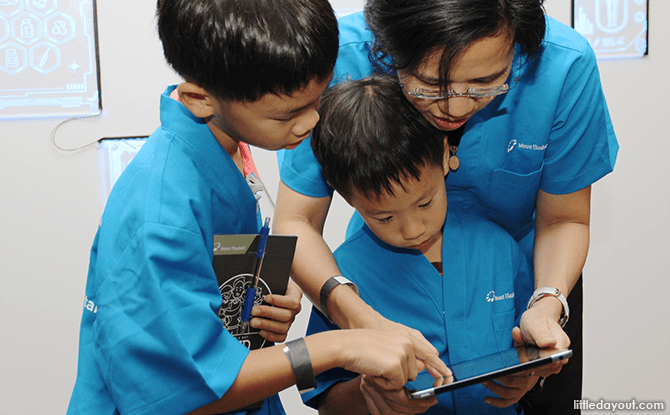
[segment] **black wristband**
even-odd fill
[[[356,294],[358,294],[358,290],[354,283],[342,276],[333,276],[326,281],[322,287],[320,291],[320,310],[324,316],[330,320],[327,311],[327,307],[328,299],[333,289],[339,285],[344,284],[349,285],[353,289]]]
[[[308,350],[304,338],[300,338],[286,343],[283,350],[289,361],[293,370],[296,380],[296,385],[300,393],[311,391],[317,386]]]

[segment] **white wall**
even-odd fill
[[[670,28],[656,16],[670,16],[670,1],[651,0],[650,55],[639,61],[600,62],[603,83],[621,148],[615,172],[593,186],[592,245],[585,271],[585,337],[584,396],[593,400],[644,401],[669,399],[664,375],[670,371],[670,360],[664,352],[670,342],[669,307],[670,240],[670,170],[666,162],[670,149],[666,124],[670,86],[667,79],[670,56]],[[8,414],[64,414],[76,374],[77,344],[89,252],[103,204],[98,152],[94,147],[71,153],[59,151],[49,142],[49,134],[59,120],[2,121],[0,123],[1,204],[0,273],[4,287],[0,290],[0,412]],[[97,119],[65,123],[56,134],[60,146],[75,147],[103,137],[150,134],[158,124],[158,98],[166,84],[179,81],[163,62],[153,17],[154,1],[139,2],[121,0],[97,2],[101,58],[103,115]],[[339,243],[350,210],[338,200],[327,222],[327,238],[333,246]],[[272,153],[257,152],[257,161],[270,188],[277,189],[276,162]],[[569,0],[547,0],[548,13],[567,23],[571,22]],[[294,387],[282,394],[290,414],[314,413],[301,407]],[[360,7],[362,0],[331,0],[336,8]],[[295,337],[304,326],[305,313],[290,334]]]
[[[666,98],[670,92],[670,85],[661,80],[670,67],[670,49],[667,41],[670,31],[662,18],[670,14],[670,2],[650,0],[649,55],[641,60],[600,62],[599,67],[614,126],[621,147],[614,172],[593,186],[591,247],[584,273],[584,397],[593,400],[606,399],[622,401],[634,398],[638,401],[664,400],[668,404],[669,390],[663,380],[670,367],[670,357],[664,355],[670,336],[670,308],[666,293],[670,286],[667,278],[670,274],[670,189],[669,168],[665,156],[670,150],[670,137],[664,121],[670,107]],[[566,23],[570,23],[570,8],[565,0],[549,0],[547,7],[549,13]]]

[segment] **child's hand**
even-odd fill
[[[481,384],[498,396],[498,397],[489,396],[485,398],[485,402],[495,407],[504,408],[509,406],[519,401],[525,393],[532,389],[534,385],[538,382],[539,376],[535,375],[532,371],[529,371],[507,376],[499,379],[486,381]]]
[[[277,295],[271,294],[266,296],[265,301],[271,306],[260,306],[256,305],[252,308],[250,324],[253,328],[260,329],[260,335],[268,341],[277,342],[284,342],[290,327],[294,321],[296,316],[301,310],[301,306],[302,290],[290,279],[285,295]]]
[[[442,383],[444,376],[448,379],[452,377],[452,372],[437,355],[434,359],[431,353],[434,348],[427,346],[406,330],[350,329],[327,332],[340,337],[340,341],[331,344],[341,349],[334,354],[341,359],[335,366],[354,372],[371,376],[376,384],[382,388],[391,390],[396,389],[402,389],[408,381],[415,380],[419,372],[430,366],[429,372],[435,377],[439,377]]]
[[[360,389],[366,402],[367,408],[372,415],[408,415],[422,413],[438,402],[435,396],[429,398],[416,400],[410,398],[404,388],[393,390],[386,389],[382,387],[376,382],[374,377],[362,375],[361,380]]]

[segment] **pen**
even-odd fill
[[[242,316],[242,331],[245,332],[248,330],[251,313],[255,300],[259,279],[261,269],[270,229],[269,228],[270,219],[268,216],[260,232],[260,239],[256,257],[254,263],[254,278],[252,286],[247,289]]]

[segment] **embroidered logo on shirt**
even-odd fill
[[[506,293],[502,295],[498,296],[496,295],[495,291],[491,291],[487,294],[486,299],[486,301],[489,302],[500,301],[514,298],[515,294],[514,292],[510,293]]]
[[[516,139],[512,139],[508,144],[508,148],[507,151],[508,153],[515,149],[516,148],[537,151],[542,151],[546,149],[548,145],[548,144],[539,145],[535,144],[527,144],[519,143]]]

